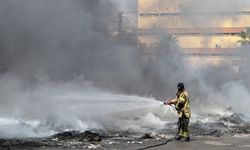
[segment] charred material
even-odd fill
[[[221,121],[222,121],[234,124],[241,124],[247,122],[245,121],[244,121],[243,117],[244,119],[244,115],[235,113],[227,117],[223,117],[218,120]]]
[[[82,133],[77,131],[66,131],[68,132],[59,133],[53,136],[52,135],[52,140],[60,141],[75,140],[86,142],[97,142],[101,141],[101,136],[97,133],[93,133],[90,131],[86,131]]]
[[[29,149],[50,147],[54,147],[61,148],[59,147],[68,148],[84,148],[95,147],[99,147],[99,142],[101,141],[102,137],[97,133],[93,133],[90,131],[86,131],[82,133],[77,131],[66,131],[68,132],[64,132],[56,134],[51,137],[47,138],[37,138],[25,139],[0,139],[0,149]]]
[[[191,128],[193,135],[207,135],[218,136],[230,134],[230,135],[239,134],[249,134],[250,132],[250,126],[248,121],[246,120],[244,115],[243,114],[239,114],[235,113],[229,116],[224,116],[218,119],[217,121],[213,122],[206,122],[206,123],[198,121],[194,123],[191,124]]]
[[[53,145],[52,144],[42,140],[32,139],[33,140],[25,139],[27,140],[21,139],[0,139],[0,148],[3,149],[10,149],[15,148],[19,149],[32,148],[44,147],[51,146],[55,146]]]
[[[145,139],[153,139],[154,138],[151,134],[147,133],[145,134],[140,138]]]

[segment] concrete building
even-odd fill
[[[139,41],[150,47],[154,45],[157,40],[152,33],[152,29],[159,29],[163,30],[167,33],[171,34],[177,38],[177,43],[182,49],[184,53],[195,56],[202,56],[217,57],[232,56],[237,54],[237,50],[240,46],[239,40],[240,40],[239,34],[246,31],[250,26],[250,6],[243,3],[243,2],[238,5],[227,4],[227,0],[177,0],[138,0],[138,23]],[[240,0],[235,1],[239,4]]]

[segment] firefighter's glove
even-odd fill
[[[170,100],[168,101],[163,103],[166,105],[171,105],[172,104]]]

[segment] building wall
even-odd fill
[[[183,0],[138,0],[138,5],[139,9],[138,9],[141,13],[145,13],[160,12],[179,12],[180,10],[179,11],[179,6],[182,1]]]
[[[187,36],[179,36],[177,42],[180,46],[182,48],[236,48],[240,46],[239,42],[240,38],[239,36],[223,35],[201,36],[202,35],[192,36],[185,35]]]
[[[209,13],[203,12],[188,12],[183,13],[182,7],[184,2],[189,0],[138,0],[138,9],[139,13],[138,18],[138,26],[139,30],[157,29],[159,28],[167,31],[173,28],[179,28],[185,29],[187,33],[190,28],[221,28],[242,27],[246,28],[250,27],[250,13],[248,13],[249,9],[244,8],[244,9],[233,12],[227,12],[223,13],[219,12],[217,13],[213,12]],[[224,36],[223,33],[217,34],[218,33],[206,34],[180,34],[173,34],[177,37],[179,46],[183,48],[218,48],[216,47],[225,48],[235,48],[239,47],[239,33],[242,31],[237,31],[237,33],[226,33]],[[146,34],[142,32],[139,36],[139,40],[143,43],[149,45],[154,44],[157,40],[152,35]]]
[[[233,17],[225,15],[215,16],[211,17],[197,16],[181,16],[183,15],[177,16],[139,16],[139,25],[138,23],[139,28],[149,28],[153,27],[170,28],[180,28],[205,27],[233,27],[249,27],[250,25],[250,14],[245,14],[247,15],[234,15]]]

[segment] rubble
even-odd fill
[[[197,122],[196,123],[192,123],[190,126],[191,130],[193,135],[205,135],[220,136],[221,133],[225,130],[226,130],[227,126],[223,123],[219,122],[211,122],[207,123]]]
[[[191,124],[190,127],[193,135],[205,135],[218,136],[230,134],[230,135],[239,134],[249,134],[250,132],[250,127],[249,123],[245,120],[244,115],[235,113],[229,116],[224,116],[220,118],[216,121],[212,122],[205,122],[207,123],[197,121],[197,122]]]
[[[235,113],[233,114],[232,115],[220,118],[219,121],[222,121],[234,124],[240,124],[245,123],[245,120],[243,119],[244,117],[244,115]]]
[[[138,145],[144,144],[149,141],[151,142],[165,139],[169,139],[170,137],[175,135],[177,131],[177,126],[173,123],[166,124],[166,129],[155,132],[151,132],[145,133],[141,135],[133,135],[133,133],[127,132],[122,132],[109,134],[105,136],[89,131],[82,132],[78,131],[67,131],[56,134],[50,137],[45,138],[15,139],[0,139],[0,149],[40,149],[38,148],[47,149],[53,148],[58,149],[99,149],[113,147],[118,147],[121,145]],[[250,124],[244,120],[244,116],[238,114],[234,114],[230,116],[225,116],[220,118],[215,121],[211,122],[203,122],[199,121],[190,124],[191,132],[191,136],[210,136],[219,137],[225,135],[250,134]]]
[[[68,132],[64,132],[56,134],[51,137],[47,138],[41,138],[35,139],[37,138],[25,139],[0,139],[0,149],[26,149],[50,147],[54,147],[73,148],[77,148],[75,147],[82,148],[100,148],[101,146],[102,145],[98,144],[102,139],[100,135],[97,133],[93,133],[90,131],[86,131],[82,133],[77,131],[66,131]]]
[[[51,140],[54,141],[72,140],[74,139],[75,140],[86,142],[97,142],[101,141],[101,136],[97,133],[93,133],[90,131],[86,131],[82,133],[77,131],[69,131],[65,132],[59,133],[53,136]]]
[[[33,140],[25,139],[27,140],[23,139],[0,139],[0,146],[1,144],[0,149],[1,147],[11,149],[12,147],[19,148],[24,149],[22,148],[32,147],[34,148],[39,147],[54,146],[50,144],[41,140],[31,139]]]
[[[154,137],[153,138],[152,134],[147,133],[145,134],[140,138],[145,139],[153,139]]]

